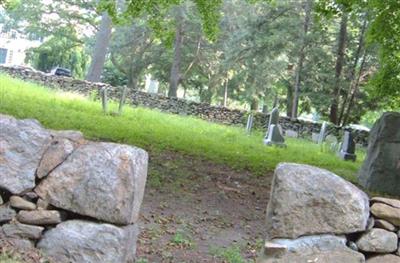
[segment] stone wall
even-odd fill
[[[228,108],[190,101],[178,98],[171,98],[156,94],[152,94],[136,90],[134,91],[129,91],[127,102],[133,105],[138,105],[171,113],[185,115],[192,115],[210,121],[230,125],[236,125],[245,126],[249,112],[235,109]],[[108,94],[111,99],[119,99],[122,88],[102,83],[94,83],[65,77],[55,76],[51,76],[41,72],[19,67],[8,67],[0,66],[0,71],[5,72],[14,77],[67,91],[77,92],[86,95],[99,94],[99,91],[104,88],[108,90]],[[302,138],[311,138],[311,134],[319,132],[322,124],[309,122],[301,120],[292,120],[287,117],[280,117],[280,124],[284,130],[295,130]],[[268,122],[268,114],[257,112],[254,117],[253,127],[256,129],[265,130]],[[353,130],[354,139],[358,143],[367,147],[368,132],[361,130]],[[344,129],[330,125],[327,130],[327,134],[331,134],[341,139]]]
[[[147,173],[148,156],[145,150],[121,144],[94,142],[85,140],[80,132],[45,130],[36,120],[18,120],[10,116],[0,115],[0,247],[4,247],[3,242],[11,243],[13,249],[22,250],[39,249],[54,262],[67,263],[129,262],[133,263],[135,259],[139,212],[143,197]]]
[[[375,197],[370,199],[367,195],[355,186],[336,175],[326,170],[311,166],[291,163],[281,163],[276,168],[272,184],[271,196],[267,208],[266,225],[267,239],[258,263],[316,262],[333,263],[339,262],[354,263],[360,263],[364,262],[373,263],[385,262],[390,263],[400,262],[400,200]]]

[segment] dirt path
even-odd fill
[[[252,262],[259,251],[264,238],[265,212],[269,194],[272,175],[270,173],[261,178],[252,176],[249,172],[238,172],[222,165],[217,165],[207,161],[195,159],[172,152],[160,154],[151,154],[148,182],[141,211],[141,234],[139,240],[137,254],[140,262]]]

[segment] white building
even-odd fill
[[[24,66],[27,64],[25,62],[26,52],[29,48],[38,47],[42,42],[38,40],[31,40],[24,36],[18,33],[17,31],[13,30],[7,32],[3,32],[1,24],[0,27],[0,64],[5,65],[13,66],[17,65]]]

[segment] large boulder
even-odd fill
[[[123,227],[118,227],[108,224],[102,224],[79,220],[72,220],[61,223],[57,227],[47,231],[39,242],[37,246],[48,256],[60,263],[79,263],[83,262],[88,263],[111,263],[118,262],[123,263],[130,262],[134,262],[136,250],[136,243],[138,232],[137,225],[131,225]]]
[[[366,230],[367,222],[369,215],[369,203],[368,196],[352,184],[346,181],[340,177],[326,170],[307,165],[288,163],[281,163],[276,168],[273,180],[271,194],[267,209],[267,239],[280,238],[296,238],[300,236],[328,233],[335,234],[345,234]]]
[[[48,201],[51,205],[83,215],[92,217],[104,221],[121,225],[125,225],[133,223],[137,221],[140,207],[143,197],[147,172],[147,164],[148,158],[147,154],[144,150],[130,146],[111,143],[89,143],[79,147],[61,164],[50,173],[39,185],[35,190],[38,195],[43,199]]]
[[[51,138],[50,133],[46,130],[35,120],[17,120],[14,118],[0,114],[0,125],[1,129],[0,136],[0,188],[5,189],[14,194],[19,194],[35,187],[35,173],[42,156]]]
[[[368,151],[367,156],[360,171],[358,179],[360,184],[367,189],[374,191],[400,196],[400,112],[385,112],[382,116],[374,125],[370,132]]]
[[[346,245],[346,238],[332,235],[319,235],[317,236],[304,236],[294,240],[288,239],[275,239],[266,243],[263,254],[257,262],[260,263],[287,263],[294,262],[303,263],[314,262],[335,263],[339,262],[354,263],[362,263],[366,261],[364,255],[348,248]]]

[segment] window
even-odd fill
[[[1,48],[0,49],[0,64],[5,64],[7,55],[7,49]]]

